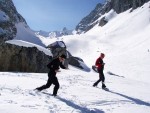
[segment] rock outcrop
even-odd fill
[[[15,26],[15,23],[21,22],[25,22],[26,23],[25,19],[18,13],[12,1],[13,0],[0,0],[0,12],[2,17],[0,17],[0,43],[4,42],[4,41],[12,39],[16,36],[17,30]]]
[[[103,15],[108,12],[112,9],[117,13],[118,13],[118,14],[127,10],[131,8],[132,10],[136,9],[136,8],[141,6],[145,3],[149,1],[150,1],[150,0],[107,0],[105,4],[100,4],[102,3],[97,4],[96,8],[88,15],[82,19],[76,27],[75,30],[76,30],[78,34],[84,33],[91,29],[92,28],[97,24],[99,24],[99,26],[104,26],[107,22],[108,21],[104,19],[106,18],[103,18],[100,20],[97,19],[99,18]]]
[[[6,40],[10,40],[14,38],[16,36],[17,30],[16,26],[14,25],[21,22],[28,26],[25,20],[17,11],[12,1],[13,0],[0,0],[0,65],[0,71],[5,71],[30,72],[38,72],[36,73],[43,72],[47,72],[48,70],[48,68],[46,66],[49,62],[51,59],[51,57],[46,55],[35,47],[23,47],[6,43],[5,42]]]
[[[50,62],[51,58],[50,56],[46,55],[42,52],[40,51],[35,47],[24,47],[10,44],[6,43],[4,43],[0,45],[0,71],[7,71],[24,72],[39,72],[37,73],[44,72],[48,72],[47,64]]]

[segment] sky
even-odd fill
[[[61,30],[65,27],[70,30],[71,30],[75,29],[76,25],[81,21],[81,19],[88,15],[96,6],[97,4],[101,2],[102,3],[105,1],[103,0],[13,0],[15,7],[16,5],[17,10],[25,19],[30,28],[34,30],[41,30],[49,32],[50,31]]]
[[[60,88],[58,91],[58,96],[55,97],[51,96],[54,87],[53,85],[49,88],[38,92],[34,90],[35,88],[45,84],[47,81],[47,73],[32,73],[10,72],[0,72],[0,113],[150,113],[150,75],[149,77],[150,69],[150,51],[147,49],[150,49],[150,31],[149,33],[150,25],[150,10],[149,6],[150,2],[149,2],[144,5],[132,11],[132,13],[130,9],[120,14],[116,14],[113,10],[104,15],[108,19],[108,23],[104,27],[95,26],[90,30],[84,34],[79,35],[75,35],[65,36],[61,37],[65,43],[69,52],[73,55],[83,59],[85,64],[91,68],[95,61],[99,56],[101,51],[106,54],[103,60],[105,64],[104,72],[105,78],[105,83],[109,91],[102,90],[100,82],[97,87],[92,87],[93,83],[99,79],[99,75],[91,69],[91,72],[86,72],[70,65],[69,64],[69,69],[65,70],[61,69],[56,75],[58,79],[60,84]],[[23,35],[22,37],[16,36],[21,39],[10,40],[5,42],[22,46],[31,46],[31,43],[29,45],[29,40],[21,38],[24,36],[27,38],[29,38],[34,45],[32,46],[38,45],[36,47],[40,50],[44,51],[45,47],[42,47],[39,49],[39,40],[43,40],[44,38],[35,38],[31,34],[28,27],[26,31],[24,25],[21,23],[17,27],[17,33],[19,29],[23,32],[16,35]],[[47,45],[46,43],[51,43],[54,39],[57,40],[56,38],[50,39],[45,38],[47,41],[42,41]],[[31,38],[34,38],[34,43],[33,41]],[[27,36],[28,32],[30,35]]]

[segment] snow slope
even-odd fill
[[[47,55],[52,56],[52,54],[50,50],[46,48],[36,44],[25,41],[21,40],[17,40],[13,39],[14,40],[9,40],[5,42],[8,43],[20,46],[29,47],[36,47],[38,50],[42,51]]]
[[[69,51],[75,56],[81,57],[90,68],[94,64],[96,59],[102,51],[106,54],[104,61],[106,63],[104,72],[106,79],[106,85],[111,91],[105,91],[101,89],[101,83],[96,87],[92,87],[93,83],[98,79],[98,74],[93,71],[89,72],[85,72],[69,66],[69,70],[62,70],[57,74],[60,84],[60,88],[58,92],[58,97],[53,97],[51,96],[53,88],[53,84],[49,89],[44,90],[40,92],[33,91],[33,89],[46,83],[47,79],[47,73],[42,74],[40,73],[27,73],[5,72],[0,72],[0,112],[3,113],[34,113],[93,113],[134,113],[132,112],[141,113],[150,113],[150,81],[149,83],[150,75],[149,77],[150,69],[150,33],[149,31],[150,27],[150,1],[143,6],[135,10],[131,14],[130,10],[120,14],[113,16],[108,15],[111,14],[116,14],[111,11],[111,13],[106,14],[109,18],[109,23],[102,27],[96,26],[91,30],[85,34],[80,35],[66,36],[62,37],[58,40],[63,40],[66,44]],[[41,41],[46,43],[51,42],[49,38],[46,42],[46,38],[40,37]]]
[[[110,92],[102,90],[100,85],[96,88],[91,86],[98,78],[98,74],[93,72],[89,73],[86,73],[82,71],[70,67],[70,70],[61,70],[61,72],[57,74],[60,82],[60,88],[58,92],[58,96],[56,97],[51,96],[53,89],[53,84],[49,89],[38,92],[32,90],[46,83],[47,78],[47,74],[23,73],[17,73],[1,72],[0,75],[1,76],[0,83],[0,109],[1,113],[11,113],[9,112],[17,113],[21,112],[22,113],[61,113],[121,113],[132,113],[136,111],[136,113],[148,113],[150,110],[150,101],[149,97],[150,93],[148,90],[150,86],[148,83],[141,82],[121,77],[113,76],[106,74],[106,84],[108,88],[109,86]]]
[[[36,44],[37,44],[41,46],[45,47],[45,46],[40,39],[36,36],[34,31],[33,31],[25,24],[21,22],[16,24],[17,32],[16,37],[13,39],[17,40],[21,40]]]
[[[75,56],[79,56],[84,59],[85,62],[90,66],[95,63],[95,59],[99,56],[100,52],[104,52],[106,54],[105,61],[106,64],[105,69],[107,71],[111,71],[114,73],[119,74],[119,75],[138,80],[148,82],[149,84],[150,63],[150,31],[149,33],[150,25],[150,2],[135,10],[131,13],[130,10],[127,11],[116,16],[113,16],[113,18],[109,18],[109,22],[103,27],[96,26],[91,30],[85,34],[83,35],[73,36],[73,38],[67,37],[62,38],[68,47],[69,51],[73,51],[74,55]]]

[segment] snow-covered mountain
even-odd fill
[[[12,39],[16,36],[17,30],[15,26],[15,23],[22,22],[22,23],[26,23],[25,19],[18,13],[12,1],[13,0],[1,0],[0,3],[0,43],[1,43],[7,40]]]
[[[48,32],[40,30],[41,31],[35,31],[35,33],[37,36],[41,36],[49,38],[57,38],[68,35],[73,35],[73,30],[69,30],[65,27],[61,30],[63,31],[54,31]]]
[[[15,36],[14,40],[21,40],[31,43],[39,45],[43,47],[45,47],[45,43],[44,45],[43,42],[38,38],[40,37],[36,36],[35,32],[28,27],[27,24],[21,23],[22,22],[16,24],[17,31],[16,38]]]
[[[0,65],[0,71],[14,71],[33,72],[42,72],[47,71],[46,65],[44,64],[48,63],[50,58],[49,57],[51,56],[48,55],[52,55],[50,51],[45,49],[45,46],[39,38],[35,35],[34,31],[30,29],[25,20],[17,11],[12,1],[13,0],[0,0]],[[19,42],[20,45],[14,45],[15,41],[18,42]],[[11,40],[11,41],[7,41],[12,44],[9,44],[4,42],[8,40]],[[43,52],[41,51],[47,51],[47,55]],[[31,45],[25,47],[24,45]],[[12,38],[14,42],[12,42]],[[24,42],[24,44],[21,43]]]
[[[97,4],[97,5],[93,11],[91,11],[91,13],[82,19],[76,27],[75,29],[78,34],[84,33],[88,31],[94,27],[98,22],[99,24],[99,26],[103,26],[108,22],[107,17],[106,19],[103,15],[113,9],[117,14],[121,13],[131,8],[133,9],[131,11],[141,6],[145,3],[149,1],[150,0],[106,0],[105,4],[100,4],[102,3]],[[100,17],[103,16],[103,18]],[[100,18],[102,19],[99,19]]]
[[[37,44],[43,46],[44,46],[44,45],[35,34],[33,30],[31,30],[29,26],[27,24],[25,20],[17,11],[12,1],[13,0],[1,0],[0,3],[0,43],[5,41],[8,40],[13,39],[22,40],[32,43]]]
[[[40,92],[33,91],[33,89],[46,83],[47,79],[47,73],[24,73],[0,72],[0,113],[11,113],[9,112],[17,113],[21,112],[24,113],[69,113],[134,113],[132,112],[141,113],[150,113],[150,90],[149,92],[150,86],[149,77],[150,69],[150,31],[149,33],[150,25],[150,2],[148,2],[134,10],[130,9],[126,11],[119,14],[114,10],[111,10],[98,19],[105,17],[110,21],[102,27],[97,23],[94,27],[84,34],[68,36],[64,36],[60,39],[52,38],[54,39],[49,39],[45,37],[40,37],[41,42],[46,45],[53,42],[57,40],[63,40],[65,43],[68,49],[74,56],[78,56],[84,59],[85,63],[90,67],[94,64],[96,59],[102,51],[107,56],[104,58],[105,66],[104,72],[106,80],[105,82],[110,91],[107,92],[101,89],[101,82],[97,88],[92,87],[93,83],[99,78],[97,73],[93,71],[87,72],[82,71],[70,66],[68,70],[63,70],[61,69],[57,76],[60,83],[60,88],[58,92],[58,97],[53,97],[51,96],[53,88],[53,84],[49,89],[44,90]],[[10,42],[13,43],[13,40]],[[18,44],[17,42],[14,44]]]

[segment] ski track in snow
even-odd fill
[[[97,88],[91,86],[98,78],[97,73],[90,73],[80,72],[75,74],[74,72],[70,70],[73,74],[69,74],[65,71],[57,74],[60,84],[60,88],[58,92],[58,96],[56,97],[51,96],[53,88],[53,85],[48,89],[44,90],[41,92],[34,91],[33,89],[37,87],[46,83],[47,78],[47,74],[13,73],[0,73],[1,78],[0,81],[0,109],[1,113],[7,113],[7,108],[9,107],[12,109],[13,113],[17,113],[23,110],[23,112],[39,112],[41,111],[45,113],[101,113],[114,113],[118,108],[122,109],[135,107],[139,109],[140,112],[143,107],[148,110],[145,111],[150,110],[150,101],[141,99],[135,94],[129,92],[133,91],[135,86],[134,84],[139,81],[127,80],[124,78],[114,77],[110,76],[106,83],[110,90],[111,91],[105,91],[101,89],[101,83]],[[137,88],[144,87],[148,84],[141,83],[138,85],[137,83]],[[116,85],[120,84],[121,82],[122,90],[115,89]],[[131,86],[128,90],[122,88],[126,87]],[[142,95],[140,90],[136,91]],[[149,96],[150,92],[146,92]]]

